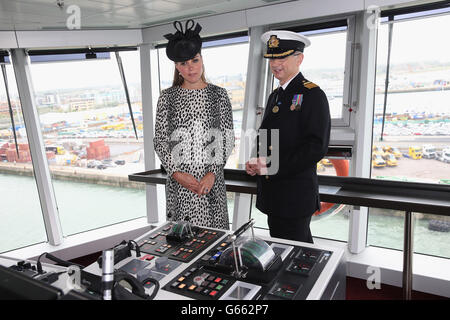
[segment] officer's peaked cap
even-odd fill
[[[261,36],[261,40],[266,44],[266,52],[264,55],[265,58],[269,58],[274,59],[279,58],[283,58],[293,54],[296,50],[297,51],[303,52],[305,47],[308,47],[312,42],[305,36],[291,31],[281,30],[273,30],[266,32]]]

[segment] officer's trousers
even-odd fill
[[[272,214],[273,215],[268,215],[268,224],[271,238],[272,237],[280,238],[284,239],[304,242],[313,243],[310,227],[311,216],[301,217],[293,217],[286,218],[282,217],[278,217]]]

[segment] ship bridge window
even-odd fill
[[[0,50],[0,64],[10,64],[10,59],[8,51],[4,50]]]
[[[371,178],[435,184],[450,184],[450,165],[446,160],[445,152],[450,145],[450,43],[442,40],[441,29],[446,26],[450,28],[450,6],[447,1],[446,6],[430,7],[419,6],[420,12],[413,8],[381,12],[383,19],[378,31],[378,40],[373,127],[373,146],[380,147],[386,155],[391,153],[396,159],[381,166],[372,163]],[[415,214],[415,252],[450,258],[450,223],[448,217],[433,215]],[[398,249],[403,249],[403,219],[404,213],[392,210],[370,209],[368,235],[368,244],[376,246]],[[417,39],[427,39],[424,43],[418,45]],[[442,228],[434,227],[441,224]]]
[[[29,51],[30,61],[32,63],[45,63],[54,62],[73,61],[77,61],[95,58],[96,59],[110,59],[111,57],[109,52],[105,52],[93,53],[95,52],[87,53],[82,53],[60,54],[43,54],[45,53],[40,54],[30,55]]]
[[[47,241],[47,237],[34,174],[34,170],[32,165],[28,138],[16,83],[14,71],[7,52],[0,50],[0,169],[0,197],[1,201],[0,244],[0,253]]]
[[[348,26],[346,20],[338,20],[329,22],[310,24],[302,26],[274,27],[273,29],[281,29],[296,32],[307,36],[311,41],[311,46],[305,48],[304,53],[305,57],[300,68],[300,70],[305,78],[321,87],[327,96],[330,108],[330,113],[333,126],[348,126],[350,119],[350,114],[347,107],[343,107],[347,102],[348,80],[345,71],[347,55],[351,53],[347,49],[347,43],[353,35],[348,33]],[[277,88],[279,84],[278,80],[271,75],[273,89]]]
[[[144,186],[131,184],[128,180],[128,173],[144,171],[143,132],[139,51],[134,48],[91,48],[83,49],[36,51],[28,51],[31,60],[30,69],[46,156],[52,177],[52,182],[64,237],[70,235],[141,217],[146,216],[145,192]]]

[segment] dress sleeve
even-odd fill
[[[169,102],[167,93],[163,91],[158,99],[156,116],[155,125],[155,132],[153,141],[155,150],[159,158],[169,177],[171,177],[173,173],[180,170],[177,166],[172,155],[170,148],[169,141],[170,141],[169,124],[170,120],[168,116]]]
[[[222,135],[222,141],[223,153],[220,159],[220,163],[216,162],[210,165],[209,171],[215,174],[216,177],[223,170],[230,155],[235,145],[235,138],[233,126],[233,121],[232,108],[227,91],[223,88],[219,88],[218,92],[219,100],[218,98],[220,117],[220,131]]]

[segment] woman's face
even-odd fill
[[[201,77],[203,72],[203,63],[202,56],[198,53],[195,57],[189,60],[182,62],[176,62],[175,66],[176,68],[184,79],[184,80],[189,82],[192,83],[196,83],[199,81],[201,81]]]

